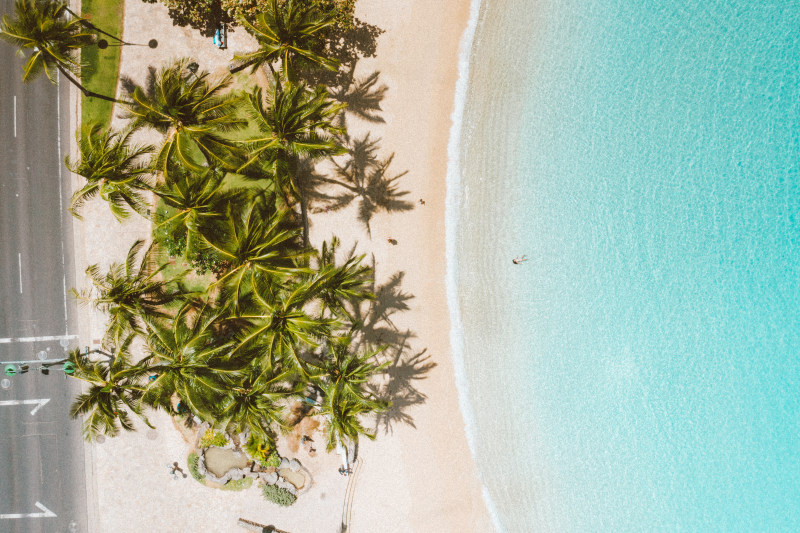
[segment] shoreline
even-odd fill
[[[460,219],[459,205],[462,199],[462,187],[461,144],[471,68],[471,57],[482,6],[482,0],[470,0],[470,10],[469,19],[460,41],[458,63],[458,77],[455,89],[453,110],[451,116],[451,126],[447,147],[446,204],[445,219],[447,271],[446,275],[447,297],[451,321],[450,338],[455,379],[459,402],[459,406],[464,422],[465,437],[478,472],[483,500],[495,531],[502,532],[503,528],[499,517],[499,513],[480,472],[475,441],[478,429],[470,399],[470,386],[465,366],[464,355],[464,326],[459,305],[457,244]]]
[[[336,473],[337,453],[320,454],[327,472],[294,507],[282,509],[263,501],[258,491],[232,493],[209,490],[191,480],[175,482],[168,477],[164,465],[184,455],[184,443],[167,416],[157,412],[150,417],[159,430],[155,437],[139,424],[140,431],[86,447],[94,472],[98,531],[191,531],[195,523],[203,523],[207,531],[234,532],[236,517],[268,522],[298,533],[327,530],[339,521],[344,493],[353,489],[350,531],[491,531],[491,521],[484,504],[476,463],[468,445],[461,395],[457,385],[455,356],[450,341],[451,323],[444,280],[447,276],[446,236],[447,152],[460,58],[459,47],[469,20],[470,0],[447,6],[415,0],[401,7],[386,0],[359,0],[357,17],[382,29],[376,56],[358,61],[357,79],[379,71],[379,83],[388,87],[381,103],[383,124],[354,119],[347,129],[353,138],[379,139],[378,157],[392,160],[386,176],[401,176],[395,184],[414,208],[374,214],[369,232],[361,225],[354,205],[336,212],[312,214],[311,241],[316,245],[334,233],[342,240],[342,252],[354,247],[374,262],[376,285],[393,287],[405,307],[389,317],[396,334],[405,336],[406,346],[395,362],[398,373],[412,371],[407,383],[410,397],[401,397],[404,418],[380,426],[376,441],[360,440],[361,465],[358,476],[343,478]],[[248,48],[246,31],[231,32],[229,51],[220,50],[188,28],[173,27],[162,5],[127,1],[123,36],[135,42],[155,33],[174,36],[174,41],[153,50],[128,47],[122,51],[120,72],[138,79],[145,74],[143,67],[162,64],[165,59],[187,54],[202,58],[202,67],[214,72],[224,67],[231,52]],[[135,218],[118,225],[103,203],[87,203],[84,222],[76,224],[76,286],[86,284],[82,274],[86,264],[119,261],[135,238],[150,237],[150,224]],[[105,319],[93,309],[83,309],[80,328],[90,345],[101,334]],[[159,503],[150,502],[150,493],[169,494]]]
[[[462,41],[475,23],[473,13],[479,1],[462,0],[455,6],[434,6],[418,0],[409,3],[402,14],[388,2],[362,0],[357,6],[358,17],[387,31],[373,63],[390,88],[383,109],[388,123],[380,129],[371,124],[369,130],[382,139],[382,146],[396,151],[395,172],[410,171],[401,180],[402,189],[412,191],[409,201],[421,197],[426,202],[409,213],[384,214],[372,236],[397,238],[399,246],[378,245],[373,252],[377,263],[376,276],[379,282],[395,270],[406,271],[401,287],[417,297],[409,301],[410,310],[398,315],[397,327],[412,330],[418,337],[409,341],[411,354],[424,353],[437,365],[420,380],[419,391],[427,396],[425,403],[411,412],[417,429],[405,425],[362,445],[366,464],[355,495],[353,531],[371,531],[378,523],[387,531],[488,531],[492,529],[474,456],[468,442],[467,420],[469,416],[458,381],[458,363],[451,339],[451,311],[444,283],[448,276],[448,251],[453,244],[447,239],[448,143],[452,143],[458,84],[464,84],[459,75],[464,56]],[[402,25],[408,14],[413,23]],[[430,50],[436,50],[436,56],[429,57]]]

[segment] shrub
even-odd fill
[[[231,480],[226,483],[222,486],[222,490],[233,491],[241,491],[246,489],[252,486],[253,482],[253,478],[247,476],[237,480]]]
[[[265,461],[264,466],[269,467],[273,467],[277,468],[281,462],[281,458],[277,452],[278,451],[273,451],[269,456],[267,460]]]
[[[263,466],[273,466],[277,469],[281,464],[281,456],[274,450],[269,456]]]
[[[212,429],[208,429],[200,440],[198,447],[201,448],[206,448],[210,446],[220,447],[224,447],[227,443],[227,439],[223,433],[213,431]]]
[[[198,463],[199,457],[197,453],[191,452],[188,457],[187,463],[190,473],[194,479],[203,482],[204,480],[204,476],[198,472]]]
[[[250,457],[258,464],[265,467],[277,467],[280,463],[280,456],[279,456],[271,443],[267,443],[256,437],[251,435],[244,447],[245,450]]]
[[[265,499],[282,506],[291,506],[296,501],[297,497],[286,489],[275,486],[276,485],[265,484],[262,489],[263,495]]]

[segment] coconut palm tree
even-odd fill
[[[175,228],[180,227],[186,231],[186,243],[187,255],[195,249],[195,244],[204,225],[223,218],[227,213],[229,204],[237,192],[226,192],[223,188],[224,173],[216,168],[209,168],[197,173],[187,169],[178,168],[169,173],[169,179],[153,190],[174,213],[159,222],[157,227]]]
[[[373,362],[377,354],[383,351],[384,347],[358,354],[353,348],[354,329],[347,334],[339,337],[331,337],[327,345],[327,350],[318,366],[318,373],[313,376],[314,383],[323,393],[322,405],[317,405],[317,410],[329,420],[327,450],[339,447],[343,458],[343,469],[349,473],[349,458],[352,448],[357,445],[359,436],[363,435],[371,439],[375,439],[375,434],[364,427],[360,420],[361,416],[367,416],[387,410],[391,406],[390,402],[377,399],[368,389],[368,385],[375,375],[388,366],[389,362],[378,364]]]
[[[274,442],[273,424],[282,429],[287,429],[283,413],[286,400],[299,394],[303,387],[298,381],[292,381],[292,372],[279,369],[256,359],[247,369],[240,381],[229,388],[221,402],[217,422],[238,432],[246,430],[263,442]]]
[[[272,279],[256,279],[251,291],[241,302],[236,318],[246,321],[249,325],[240,336],[239,345],[233,352],[250,348],[260,351],[267,365],[276,366],[280,364],[287,368],[293,369],[307,377],[314,371],[310,369],[310,361],[303,355],[319,347],[322,341],[330,336],[332,329],[337,325],[334,320],[315,316],[309,309],[319,293],[323,282],[322,278],[317,277],[307,280],[276,281]]]
[[[86,415],[83,427],[84,438],[88,441],[94,441],[99,434],[111,437],[118,435],[121,429],[131,432],[134,428],[129,412],[134,413],[150,426],[142,411],[140,402],[144,389],[142,382],[146,371],[143,367],[131,364],[129,348],[134,336],[130,335],[117,341],[112,354],[105,354],[102,360],[91,360],[89,354],[76,349],[69,352],[67,360],[75,366],[75,371],[71,376],[89,383],[88,391],[78,396],[70,409],[70,417],[75,418]]]
[[[370,290],[373,281],[372,276],[373,271],[371,267],[362,264],[365,255],[357,256],[350,255],[343,265],[337,265],[335,256],[340,244],[339,238],[334,235],[330,242],[324,241],[317,255],[315,274],[324,278],[324,282],[318,295],[322,305],[322,315],[329,311],[336,318],[354,321],[353,315],[346,308],[347,303],[358,302],[375,299],[375,295]]]
[[[134,211],[144,216],[149,214],[148,203],[142,193],[151,189],[148,177],[150,172],[149,166],[141,159],[153,151],[153,146],[131,145],[129,141],[131,130],[116,132],[109,129],[104,131],[99,123],[91,123],[82,126],[77,138],[80,157],[75,163],[67,155],[66,164],[70,171],[85,178],[88,182],[72,196],[70,211],[77,218],[82,218],[79,212],[85,201],[97,196],[108,202],[111,211],[118,220],[126,219]]]
[[[86,29],[84,19],[68,16],[67,3],[53,0],[15,0],[15,18],[4,14],[0,28],[0,39],[18,47],[20,53],[32,52],[24,66],[22,79],[26,82],[33,80],[43,72],[53,83],[57,83],[57,72],[59,72],[83,92],[86,97],[94,97],[113,102],[121,102],[115,98],[90,91],[79,82],[72,74],[80,74],[81,68],[78,50],[95,42],[95,35]]]
[[[297,265],[306,260],[308,253],[299,244],[298,232],[287,219],[285,212],[278,211],[274,206],[274,198],[262,193],[256,195],[245,205],[234,208],[229,216],[219,224],[215,224],[204,236],[204,242],[219,257],[230,264],[229,270],[216,282],[227,286],[233,307],[238,309],[239,301],[255,282],[256,277],[275,277],[284,278],[299,271]]]
[[[194,414],[208,421],[213,421],[219,404],[242,370],[242,365],[227,357],[232,345],[216,334],[215,327],[221,311],[206,304],[198,307],[192,302],[188,302],[179,309],[174,318],[166,320],[155,317],[147,319],[147,333],[145,341],[149,354],[142,362],[151,376],[142,399],[144,403],[174,414],[178,411],[172,406],[174,397]]]
[[[327,351],[319,365],[319,373],[316,377],[315,381],[318,387],[322,390],[325,397],[348,397],[371,409],[375,412],[383,411],[389,407],[388,402],[377,400],[367,387],[370,380],[389,365],[388,361],[381,364],[374,363],[376,356],[383,351],[385,347],[367,351],[361,354],[353,349],[353,330],[347,334],[339,337],[333,337],[328,341]]]
[[[72,293],[82,302],[89,303],[110,315],[106,336],[107,340],[122,336],[125,332],[142,333],[142,320],[149,317],[166,317],[164,307],[185,296],[176,285],[182,274],[170,279],[159,279],[159,274],[167,267],[167,263],[155,268],[152,259],[152,244],[144,253],[140,262],[136,265],[136,258],[145,243],[138,239],[129,250],[124,264],[113,263],[104,275],[96,263],[85,269],[93,284],[92,288],[78,292],[73,289]]]
[[[164,142],[158,150],[153,164],[166,177],[176,161],[185,167],[198,172],[206,165],[231,170],[238,166],[231,161],[236,160],[237,147],[222,134],[244,127],[247,122],[236,117],[236,93],[224,93],[232,83],[231,75],[215,80],[209,80],[209,73],[205,71],[195,72],[189,69],[189,60],[185,58],[175,61],[157,71],[150,67],[144,86],[139,86],[128,78],[123,79],[123,89],[132,101],[126,105],[123,116],[131,120],[130,126],[134,130],[145,127],[153,128],[164,135]],[[197,160],[202,156],[206,161]]]
[[[333,135],[343,132],[331,122],[344,107],[329,99],[327,91],[321,86],[312,91],[302,84],[283,83],[276,77],[268,101],[264,101],[261,87],[248,94],[250,122],[259,130],[259,137],[247,140],[248,160],[237,170],[241,171],[257,162],[265,163],[269,168],[288,205],[292,203],[290,198],[299,198],[304,232],[304,242],[308,247],[308,229],[307,198],[297,180],[298,161],[300,157],[313,159],[346,153],[345,149],[337,143]]]
[[[234,55],[234,64],[230,67],[231,74],[251,66],[253,70],[266,64],[274,72],[272,64],[280,59],[285,79],[295,80],[298,64],[311,64],[333,71],[339,68],[339,61],[316,54],[313,50],[321,48],[321,38],[324,30],[335,23],[335,12],[323,12],[302,2],[287,0],[283,5],[279,5],[277,0],[272,0],[265,12],[256,16],[252,21],[246,18],[239,19],[241,23],[258,42],[259,48],[252,52]]]
[[[374,441],[375,433],[367,429],[359,418],[376,412],[374,407],[346,394],[334,394],[324,397],[322,405],[318,409],[319,413],[328,419],[328,433],[327,448],[329,452],[335,448],[340,448],[343,461],[343,468],[346,473],[350,471],[349,457],[352,450],[358,443],[360,436],[364,436]]]

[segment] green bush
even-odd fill
[[[265,442],[258,438],[251,435],[244,447],[245,450],[250,457],[258,464],[265,467],[277,467],[280,463],[281,458],[280,457],[272,444]]]
[[[191,452],[188,457],[187,462],[190,473],[194,479],[202,482],[206,478],[198,472],[198,463],[199,457],[197,453]]]
[[[237,480],[231,480],[226,483],[222,486],[222,490],[233,491],[241,491],[246,489],[252,486],[253,482],[253,478],[245,476],[241,479]]]
[[[290,506],[296,501],[297,497],[286,489],[275,486],[276,485],[265,484],[262,489],[263,495],[265,499],[282,506]]]
[[[281,458],[277,452],[278,451],[273,451],[269,456],[267,460],[265,461],[264,466],[269,467],[273,467],[277,468],[281,462]]]
[[[199,444],[199,448],[206,448],[210,446],[220,447],[224,447],[227,443],[227,439],[223,433],[213,431],[212,429],[208,429],[200,440]]]

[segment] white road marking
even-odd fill
[[[61,150],[60,105],[60,72],[57,72],[57,151],[59,164],[58,165],[59,199],[59,218],[61,230],[61,255],[63,276],[62,280],[63,292],[63,300],[65,327],[65,332],[68,332],[68,325],[66,279],[66,273],[64,247],[63,214],[62,179],[62,154]]]
[[[22,286],[22,276],[21,257],[21,253],[18,253],[19,276],[19,291],[21,295],[23,291]]]
[[[14,137],[17,137],[17,101],[16,96],[15,94],[13,98],[14,118]]]
[[[55,336],[25,337],[17,338],[0,338],[0,344],[10,343],[25,342],[35,342],[50,341],[66,339],[73,339],[79,337],[76,335],[57,335]]]
[[[0,514],[0,519],[7,519],[30,518],[43,518],[58,517],[55,513],[46,508],[44,505],[37,501],[34,505],[43,512],[38,513],[16,514]]]
[[[31,411],[31,415],[35,415],[42,407],[50,401],[49,397],[48,399],[40,399],[18,400],[8,400],[0,401],[0,407],[6,406],[27,405],[31,405],[36,404],[36,407]]]

